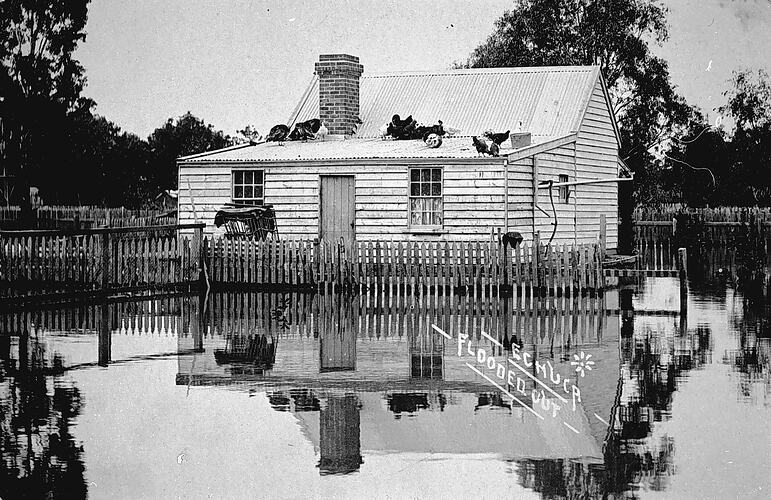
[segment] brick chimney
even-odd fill
[[[359,101],[360,77],[363,71],[363,67],[359,62],[359,57],[345,54],[327,54],[319,56],[319,61],[315,65],[315,73],[319,79],[319,117],[326,125],[331,135],[351,135],[359,122]]]

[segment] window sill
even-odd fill
[[[402,230],[402,233],[408,234],[431,235],[441,235],[449,233],[447,230],[440,227],[407,227]]]

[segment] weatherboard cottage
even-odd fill
[[[343,54],[321,55],[312,80],[287,122],[288,126],[313,118],[320,118],[329,131],[324,139],[250,144],[179,158],[179,223],[206,221],[208,233],[214,233],[214,214],[226,204],[273,205],[280,238],[323,239],[327,241],[378,240],[477,240],[489,238],[491,230],[517,231],[530,241],[538,231],[544,241],[554,233],[554,243],[585,243],[597,240],[604,215],[608,248],[616,248],[618,232],[618,184],[630,176],[618,157],[619,137],[602,74],[597,66],[529,67],[365,74],[357,57]],[[382,128],[394,114],[411,115],[421,123],[432,124],[440,120],[456,133],[445,137],[440,147],[430,148],[421,140],[384,140]],[[501,145],[499,156],[480,155],[471,140],[487,130],[520,132]]]

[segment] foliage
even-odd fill
[[[662,166],[650,151],[652,146],[687,127],[695,112],[675,90],[671,82],[667,62],[651,53],[648,40],[661,44],[667,39],[666,10],[654,0],[523,0],[497,20],[494,31],[483,44],[476,48],[464,66],[481,67],[560,65],[599,65],[610,93],[613,108],[621,133],[620,154],[636,174],[636,201],[664,201],[658,188]]]
[[[84,69],[72,56],[79,42],[84,40],[88,0],[52,0],[47,2],[32,0],[7,0],[0,3],[0,86],[2,130],[3,162],[14,165],[22,183],[26,186],[45,159],[47,145],[52,141],[60,140],[63,132],[60,127],[68,112],[75,107],[85,83]],[[21,187],[22,194],[28,194],[28,188]]]
[[[207,125],[200,119],[188,112],[175,120],[170,118],[162,127],[156,129],[148,138],[148,142],[152,156],[151,167],[156,184],[160,189],[177,188],[177,174],[176,159],[182,156],[204,152],[229,146],[233,144],[232,138],[220,131],[215,131],[212,125]]]
[[[242,129],[236,131],[236,135],[232,139],[234,144],[255,143],[262,141],[263,137],[256,128],[251,125],[247,125]]]
[[[741,130],[755,129],[767,126],[771,120],[771,83],[767,72],[761,69],[756,72],[748,70],[733,72],[731,83],[732,87],[723,93],[727,100],[727,104],[719,108],[720,112],[731,117],[735,123],[736,129]]]
[[[73,55],[79,43],[85,40],[89,0],[0,0],[0,157],[0,163],[7,174],[16,176],[15,188],[3,189],[3,202],[20,204],[25,207],[30,185],[36,185],[47,203],[138,206],[153,198],[159,190],[176,186],[176,157],[231,145],[230,138],[188,113],[175,121],[171,119],[149,137],[148,142],[126,132],[110,121],[94,113],[95,102],[80,95],[86,83],[85,70]]]
[[[713,205],[771,205],[771,177],[768,171],[771,164],[771,82],[766,71],[736,71],[730,81],[731,86],[724,94],[728,101],[718,110],[735,125],[730,132],[710,126],[700,115],[698,120],[694,120],[687,135],[688,139],[674,140],[667,154],[667,162],[672,168],[668,181],[671,188],[679,193],[681,199],[692,206]],[[712,182],[710,173],[714,176],[716,182]]]

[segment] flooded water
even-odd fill
[[[123,498],[439,498],[468,496],[488,498],[765,498],[771,496],[770,326],[767,306],[725,284],[691,285],[684,307],[677,278],[648,278],[600,297],[562,298],[437,296],[237,294],[116,301],[108,304],[53,306],[0,313],[0,497]]]

